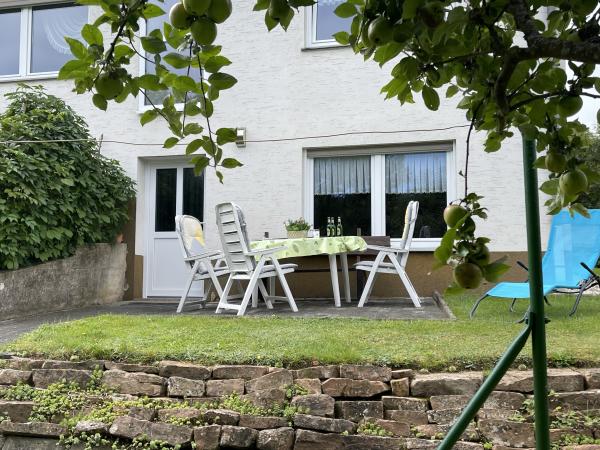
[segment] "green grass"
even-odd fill
[[[508,313],[508,301],[491,299],[482,304],[475,319],[468,320],[468,312],[473,300],[469,297],[453,297],[447,301],[458,318],[454,321],[391,321],[356,319],[251,318],[182,316],[143,316],[105,315],[59,324],[45,325],[7,345],[3,349],[24,354],[58,358],[78,357],[150,362],[162,359],[175,359],[207,363],[243,363],[297,366],[307,364],[352,362],[386,364],[402,367],[441,369],[453,366],[457,368],[489,368],[523,326],[515,323],[522,316],[527,304],[521,300],[516,313]],[[551,364],[557,366],[570,365],[587,366],[600,364],[600,297],[584,298],[576,318],[566,317],[574,297],[552,297],[553,306],[548,309],[548,348]],[[530,351],[528,346],[518,361],[529,363]]]

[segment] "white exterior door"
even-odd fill
[[[195,176],[192,167],[186,163],[149,163],[146,173],[148,184],[147,199],[148,209],[147,224],[148,228],[146,247],[144,282],[144,297],[162,296],[173,297],[181,297],[189,272],[189,268],[183,261],[183,254],[175,230],[175,216],[182,214],[191,215],[203,222],[204,194],[204,175]],[[193,284],[189,295],[195,297],[201,296],[203,291],[202,281]]]

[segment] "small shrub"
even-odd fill
[[[377,424],[369,421],[365,421],[358,426],[357,433],[360,434],[365,435],[385,437],[390,437],[394,435]]]
[[[84,120],[59,98],[45,93],[42,88],[22,85],[14,92],[6,94],[9,104],[5,112],[0,115],[0,142],[21,141],[27,142],[0,144],[0,254],[0,269],[12,269],[72,255],[77,247],[87,244],[113,241],[127,219],[127,204],[135,195],[133,182],[124,172],[117,161],[106,158],[100,154],[98,144],[92,137]],[[62,142],[37,142],[35,141],[58,141]]]

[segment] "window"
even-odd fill
[[[0,10],[0,42],[2,57],[0,61],[0,77],[6,78],[25,77],[35,77],[41,75],[55,75],[58,71],[72,56],[68,45],[64,37],[80,38],[80,31],[88,19],[88,9],[84,6],[65,4],[30,7],[20,9]]]
[[[306,9],[306,22],[305,31],[306,47],[312,48],[336,46],[338,45],[332,35],[340,31],[349,31],[351,26],[352,18],[340,18],[333,11],[345,0],[318,0],[316,4],[311,7]]]
[[[161,29],[163,22],[169,18],[166,15],[173,5],[180,0],[164,0],[164,2],[153,2],[165,12],[165,15],[149,19],[146,23],[146,35],[156,29]],[[147,91],[143,101],[142,109],[152,104],[157,105],[162,104],[162,101],[168,96],[168,91]],[[141,66],[143,74],[155,74],[155,66],[153,62],[146,60],[144,65]],[[189,76],[199,81],[200,73],[198,68],[191,67]],[[179,75],[187,75],[187,68],[182,69],[178,69],[168,66],[171,71]],[[176,48],[175,50],[166,43],[168,49],[160,55],[163,56],[171,52],[178,52]],[[195,97],[198,94],[188,93],[188,99]],[[185,99],[176,99],[182,103]],[[148,59],[152,60],[152,55],[145,55],[150,56]]]
[[[307,155],[307,178],[305,218],[325,235],[328,217],[341,218],[345,234],[370,235],[386,235],[392,238],[401,238],[403,230],[405,209],[410,200],[419,200],[419,213],[414,233],[415,247],[429,250],[436,246],[446,229],[441,212],[453,197],[452,183],[448,181],[453,172],[450,168],[452,155],[451,144],[428,144],[397,149],[373,150],[346,150],[338,151],[308,150]]]

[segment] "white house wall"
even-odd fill
[[[248,140],[294,137],[360,131],[440,128],[467,123],[463,112],[455,109],[455,102],[444,100],[445,90],[440,92],[442,103],[438,112],[429,112],[417,96],[417,104],[400,106],[397,101],[385,101],[379,90],[389,79],[392,64],[381,69],[373,62],[366,63],[349,48],[304,49],[304,18],[302,12],[286,34],[279,29],[268,33],[263,22],[263,13],[252,12],[253,0],[236,0],[232,18],[219,27],[218,43],[224,46],[223,54],[234,62],[226,70],[240,80],[233,89],[222,93],[215,105],[216,112],[212,120],[213,129],[224,126],[246,127]],[[252,239],[261,237],[266,230],[273,236],[283,235],[283,222],[288,218],[301,216],[303,211],[303,148],[316,147],[397,144],[431,141],[454,141],[456,172],[464,165],[466,128],[444,131],[359,135],[269,143],[249,143],[241,150],[232,145],[227,148],[228,154],[243,162],[245,167],[226,171],[224,184],[219,184],[213,172],[208,169],[205,194],[205,215],[207,238],[215,243],[214,204],[234,200],[245,209]],[[473,137],[469,173],[470,189],[485,196],[484,205],[490,208],[488,221],[481,225],[481,232],[493,239],[492,248],[496,251],[521,251],[525,249],[525,230],[520,139],[508,140],[497,154],[483,153],[481,134]],[[142,143],[161,143],[170,134],[159,119],[144,127],[139,126],[138,99],[130,99],[122,104],[110,103],[107,113],[94,108],[89,95],[75,95],[71,83],[54,80],[38,80],[30,83],[44,85],[48,92],[60,97],[86,118],[93,134],[106,140],[118,140]],[[144,158],[183,155],[183,147],[167,150],[157,146],[132,146],[105,142],[101,150],[106,156],[120,160],[125,170],[138,182],[138,192],[135,253],[143,256],[145,243],[144,230],[147,207],[144,200]],[[15,90],[16,82],[0,83],[0,94]],[[454,189],[458,196],[462,191],[462,179],[457,176]],[[138,73],[137,61],[131,68],[132,73]],[[550,219],[543,217],[545,232]],[[6,100],[2,97],[0,107],[5,108]]]

